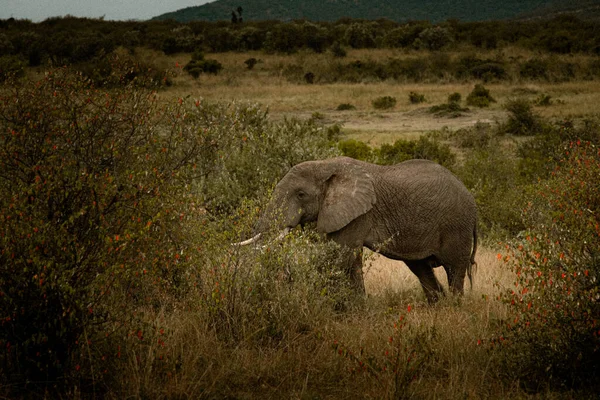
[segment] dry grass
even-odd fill
[[[202,98],[212,101],[239,101],[259,103],[268,108],[274,119],[293,116],[307,119],[316,112],[322,116],[325,123],[339,123],[349,137],[376,145],[393,142],[399,138],[414,138],[426,132],[446,128],[453,130],[474,125],[478,121],[494,123],[505,120],[506,113],[502,106],[508,99],[524,96],[532,100],[543,94],[552,96],[553,104],[546,107],[536,107],[537,112],[547,119],[581,118],[598,114],[595,104],[600,103],[600,81],[579,81],[559,83],[504,82],[485,85],[497,101],[487,109],[473,108],[459,118],[437,117],[427,112],[429,107],[446,102],[449,95],[458,91],[464,100],[473,88],[474,82],[401,83],[397,82],[379,82],[319,84],[290,83],[283,74],[284,67],[292,64],[304,66],[306,70],[317,69],[320,64],[332,62],[333,58],[330,54],[316,54],[303,51],[293,55],[265,54],[261,52],[207,54],[206,57],[216,59],[225,67],[219,75],[203,75],[196,81],[182,71],[175,79],[175,85],[162,93],[163,98],[184,97]],[[373,49],[369,50],[350,50],[345,62],[370,59],[384,60],[394,57],[423,57],[423,53],[409,52],[390,49]],[[519,48],[509,48],[501,51],[477,52],[462,49],[449,54],[450,58],[473,53],[482,58],[527,59],[537,55]],[[176,63],[182,67],[190,60],[190,54],[166,56],[147,51],[141,51],[141,57],[155,62],[161,67],[169,66],[174,69]],[[373,109],[372,100],[383,95],[395,97],[398,101],[394,108],[384,112]],[[421,104],[411,104],[407,97],[411,91],[425,95],[426,102]],[[587,63],[590,57],[577,55],[569,58],[570,63]],[[243,62],[252,57],[260,61],[252,70],[248,70]],[[350,103],[357,109],[349,111],[336,111],[337,106],[343,103]]]
[[[481,249],[477,258],[479,266],[473,291],[467,291],[460,303],[451,297],[434,306],[428,305],[417,280],[402,263],[391,261],[379,256],[368,255],[369,265],[365,269],[365,280],[368,296],[364,302],[357,301],[356,307],[325,319],[315,319],[311,328],[298,332],[288,332],[279,340],[258,345],[251,340],[232,343],[223,340],[217,332],[207,326],[198,313],[183,309],[164,311],[154,316],[151,326],[164,327],[166,348],[149,338],[148,346],[138,350],[130,347],[129,362],[119,378],[123,391],[135,397],[172,398],[184,397],[291,398],[406,398],[432,399],[503,398],[519,390],[505,385],[498,379],[494,356],[487,347],[476,344],[479,340],[492,336],[505,310],[495,299],[496,283],[505,286],[511,285],[511,275],[496,258],[493,250]],[[394,327],[401,316],[407,324],[401,328]],[[372,370],[361,371],[360,364],[373,366]],[[402,372],[395,374],[389,370],[394,364]],[[438,269],[438,276],[447,287],[442,270]],[[413,365],[405,360],[407,354],[414,358]],[[388,365],[388,370],[382,371],[380,367]],[[353,354],[340,353],[342,349]]]

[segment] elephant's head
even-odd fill
[[[298,225],[303,225],[310,222],[316,222],[317,230],[323,233],[331,233],[339,230],[361,215],[369,211],[376,202],[376,198],[371,176],[367,173],[359,163],[352,159],[343,157],[328,160],[304,162],[293,167],[275,187],[272,198],[259,220],[256,229],[257,236],[242,244],[252,243],[276,221],[280,230],[286,231]]]

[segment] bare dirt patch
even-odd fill
[[[504,121],[507,112],[502,109],[478,109],[472,108],[456,117],[438,116],[429,112],[429,106],[408,111],[375,112],[355,111],[320,111],[316,114],[307,112],[281,113],[270,113],[274,119],[282,119],[286,117],[308,118],[317,115],[325,125],[338,124],[342,127],[343,133],[349,138],[360,140],[375,146],[385,143],[392,143],[399,138],[408,139],[414,139],[427,132],[445,129],[453,131],[474,126],[477,122],[493,124]]]

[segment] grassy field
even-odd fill
[[[503,106],[508,100],[520,97],[535,100],[543,95],[550,96],[552,104],[536,107],[536,112],[547,119],[582,118],[597,114],[596,104],[600,101],[600,81],[538,82],[514,80],[485,84],[496,101],[488,108],[469,107],[469,111],[458,117],[437,117],[427,111],[431,106],[445,103],[450,94],[459,92],[464,100],[474,87],[474,82],[469,80],[461,82],[439,80],[429,83],[398,82],[324,83],[306,84],[302,82],[290,82],[283,73],[290,64],[303,66],[305,70],[319,70],[319,66],[336,61],[330,54],[301,53],[289,55],[256,53],[223,53],[211,54],[206,57],[218,60],[225,67],[219,75],[203,75],[195,80],[185,73],[178,74],[173,87],[164,93],[167,98],[191,96],[212,101],[237,101],[256,102],[268,108],[273,119],[279,119],[292,116],[307,118],[316,114],[326,123],[338,123],[348,137],[376,145],[392,142],[399,138],[413,139],[426,132],[447,128],[453,130],[472,126],[477,122],[495,123],[503,121],[507,117]],[[356,60],[384,60],[396,57],[423,57],[422,53],[408,53],[398,50],[375,50],[350,50],[345,62]],[[153,60],[160,66],[165,68],[184,65],[191,59],[189,54],[168,56],[147,51],[141,56]],[[496,52],[478,52],[477,57],[486,58],[505,57],[509,54],[516,59],[526,59],[536,55],[519,48],[511,48]],[[389,110],[375,110],[371,102],[379,96],[394,96],[397,100],[396,106]],[[425,96],[426,102],[412,105],[408,97],[411,91]],[[575,63],[589,62],[589,56],[570,56],[569,60]],[[244,61],[250,58],[260,60],[252,70],[248,70]],[[355,110],[337,111],[337,106],[344,103],[352,104]],[[466,53],[458,51],[447,56],[457,57]]]
[[[22,181],[0,185],[4,220],[21,241],[4,241],[15,250],[0,253],[3,258],[22,250],[34,255],[10,262],[11,270],[27,290],[15,294],[22,306],[0,293],[0,299],[23,314],[31,311],[37,325],[54,332],[54,319],[79,331],[64,362],[67,388],[46,386],[68,398],[106,397],[111,398],[419,399],[594,398],[594,389],[555,384],[554,370],[580,366],[576,352],[572,366],[541,353],[539,368],[549,378],[538,379],[519,366],[536,355],[537,336],[521,336],[532,342],[506,344],[504,334],[530,311],[532,300],[544,318],[559,309],[556,298],[571,301],[572,286],[554,285],[560,296],[540,283],[543,273],[557,274],[571,245],[574,254],[561,277],[595,279],[589,249],[578,250],[571,237],[560,236],[566,247],[543,236],[548,232],[570,232],[584,243],[596,243],[598,231],[595,197],[575,211],[562,209],[586,187],[593,191],[596,177],[584,175],[571,185],[577,165],[594,166],[595,144],[571,160],[571,172],[561,176],[561,187],[543,170],[551,154],[557,160],[574,152],[581,141],[565,134],[588,134],[594,141],[596,125],[587,131],[555,124],[566,118],[578,126],[599,116],[600,80],[575,80],[556,82],[509,79],[484,83],[496,101],[486,108],[472,107],[455,117],[433,115],[428,108],[447,102],[451,93],[461,93],[461,106],[478,81],[443,78],[419,82],[379,81],[319,83],[319,72],[335,61],[332,55],[301,52],[295,54],[235,53],[205,54],[223,65],[221,73],[193,78],[183,70],[191,54],[167,55],[138,48],[136,60],[173,72],[170,85],[150,94],[127,91],[133,87],[90,90],[78,77],[52,80],[41,68],[27,72],[31,77],[44,79],[16,103],[9,95],[2,104],[14,112],[3,117],[6,153],[18,168],[22,152],[52,172],[26,180],[42,167],[25,166]],[[372,253],[365,254],[364,274],[367,297],[357,296],[335,278],[335,251],[298,230],[281,246],[240,250],[229,245],[250,232],[258,205],[266,187],[284,172],[279,165],[338,154],[336,139],[356,139],[375,147],[401,139],[417,139],[434,130],[457,156],[456,172],[476,196],[482,226],[474,283],[461,298],[449,296],[430,306],[416,277],[403,264]],[[508,133],[500,128],[510,115],[504,106],[514,98],[527,98],[552,139],[559,135],[552,152],[536,141],[536,160],[521,159],[516,149],[537,137]],[[50,241],[58,255],[70,248],[75,271],[88,278],[89,287],[73,285],[70,271],[57,269],[57,284],[44,284],[47,262],[35,253]],[[418,57],[459,57],[473,50],[459,49],[447,54],[386,50],[350,50],[343,62]],[[550,200],[531,213],[540,241],[520,223],[530,217],[524,210],[543,189],[543,197],[564,194],[566,199]],[[543,345],[568,330],[570,321],[534,327]],[[480,58],[527,59],[538,55],[519,48],[477,53]],[[8,345],[6,353],[0,353],[0,372],[18,370],[25,376],[29,371],[14,362]],[[583,320],[588,322],[595,303],[586,286],[581,299]],[[288,77],[289,66],[316,73],[312,84]],[[395,96],[397,105],[387,110],[376,110],[371,102],[381,96]],[[57,192],[67,205],[57,212],[52,201],[34,202]],[[45,393],[44,379],[22,383],[32,393]],[[0,396],[10,397],[15,387],[0,374]],[[36,309],[40,295],[45,300],[55,293],[56,306]],[[552,56],[582,64],[591,61],[587,55]],[[329,138],[326,127],[340,125],[341,138]],[[416,105],[408,101],[411,91],[425,96],[425,101]],[[87,226],[103,226],[97,238],[89,235]],[[48,341],[35,331],[32,335],[43,350]],[[71,308],[80,310],[81,320],[65,317]],[[260,60],[251,71],[243,63],[251,57]],[[439,280],[448,288],[443,268],[435,269]],[[41,353],[34,348],[26,362],[36,362]],[[89,296],[93,301],[73,300],[73,292]],[[476,144],[460,145],[460,139],[481,138]],[[532,235],[530,253],[514,254],[528,245]],[[340,112],[337,106],[346,103],[355,109]],[[238,107],[240,103],[257,103],[260,108]],[[83,152],[70,151],[80,143],[87,144]],[[111,172],[105,160],[119,160]],[[88,162],[93,174],[77,169]],[[78,264],[80,252],[92,261]],[[570,225],[552,230],[565,218]],[[451,137],[460,128],[465,138]],[[36,211],[36,218],[18,219]],[[48,106],[54,119],[45,119]],[[48,127],[36,140],[27,140]],[[484,130],[470,129],[481,122]]]

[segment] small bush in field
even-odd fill
[[[491,103],[495,102],[495,100],[490,94],[489,90],[484,87],[484,86],[480,84],[476,84],[474,88],[468,96],[466,100],[468,105],[484,108],[489,107]]]
[[[552,105],[553,101],[551,96],[546,94],[541,94],[536,98],[535,103],[536,105],[541,106],[548,106]]]
[[[530,79],[535,80],[546,80],[548,77],[548,69],[549,65],[548,61],[542,59],[534,58],[525,62],[520,66],[519,73],[522,78]]]
[[[308,73],[304,74],[304,81],[308,84],[314,84],[315,74],[311,72],[306,72]]]
[[[332,44],[332,45],[330,49],[334,57],[339,58],[341,58],[346,57],[347,53],[346,51],[341,45],[338,41],[337,41]]]
[[[425,102],[426,100],[424,95],[414,92],[411,91],[409,94],[409,100],[411,104],[417,104]]]
[[[349,103],[342,103],[337,106],[336,110],[340,111],[351,110],[355,110],[356,108],[355,106]]]
[[[195,79],[199,77],[203,73],[217,74],[221,71],[223,67],[221,63],[216,60],[212,59],[205,59],[203,52],[197,51],[192,54],[192,59],[185,65],[184,70],[188,72]]]
[[[448,103],[460,103],[460,102],[462,98],[461,94],[457,92],[453,93],[448,96]]]
[[[364,161],[371,161],[372,156],[373,154],[372,150],[366,143],[352,139],[349,139],[338,142],[338,147],[342,154],[342,155],[350,157],[356,159]]]
[[[503,340],[502,353],[509,371],[531,390],[538,390],[540,382],[556,388],[583,388],[596,384],[600,368],[600,339],[598,323],[600,290],[598,283],[600,276],[600,192],[597,182],[600,171],[600,151],[592,143],[576,140],[562,147],[563,157],[553,170],[550,178],[532,189],[529,205],[523,213],[529,230],[508,246],[505,254],[498,254],[516,273],[516,284],[501,296],[510,312],[499,340]]]
[[[503,107],[508,111],[509,115],[508,119],[503,128],[504,132],[516,135],[533,135],[539,133],[544,129],[540,118],[533,110],[531,103],[527,100],[523,98],[516,98],[508,101]]]
[[[253,57],[248,59],[244,62],[246,65],[248,70],[252,70],[254,67],[258,62],[259,61],[255,58]]]
[[[376,150],[375,159],[378,164],[386,165],[390,165],[413,159],[425,159],[434,161],[449,168],[453,167],[456,157],[448,145],[441,143],[434,137],[423,135],[418,140],[414,141],[402,139],[397,140],[394,144],[382,144],[380,148]]]
[[[381,96],[383,97],[379,97],[372,101],[372,104],[375,109],[390,109],[394,107],[395,107],[397,101],[395,97],[389,96]]]

